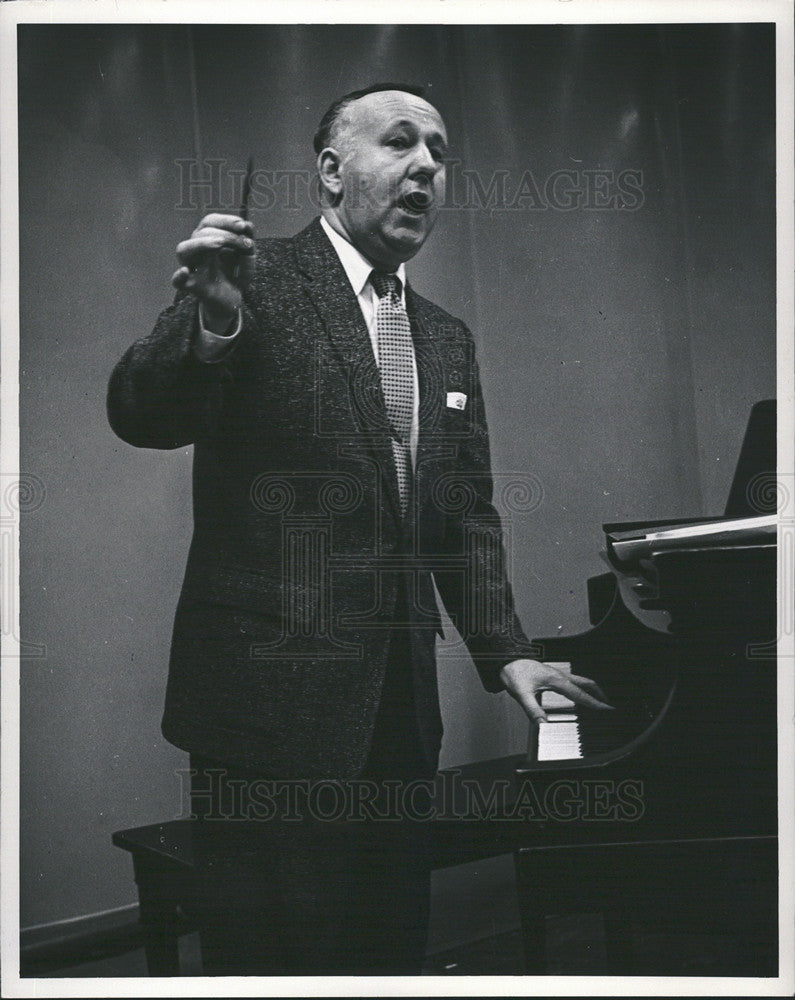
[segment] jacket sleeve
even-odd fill
[[[496,692],[505,689],[499,675],[502,666],[517,658],[532,656],[533,651],[515,612],[512,591],[508,577],[501,519],[493,503],[493,478],[491,469],[489,439],[479,375],[471,334],[466,330],[471,361],[471,376],[468,383],[470,415],[467,434],[458,442],[457,470],[437,493],[437,501],[445,505],[444,552],[464,569],[435,571],[434,577],[445,607],[467,646],[486,690]]]
[[[124,354],[111,375],[107,396],[107,411],[110,425],[120,438],[137,447],[171,449],[185,446],[210,433],[222,403],[225,389],[231,379],[228,356],[211,363],[200,360],[194,349],[199,324],[197,303],[192,295],[178,295],[173,305],[161,313],[151,334],[135,342]],[[244,306],[243,311],[243,331],[234,340],[239,342],[252,318]]]

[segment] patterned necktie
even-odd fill
[[[376,326],[380,373],[387,415],[393,430],[392,445],[396,468],[402,513],[406,512],[411,489],[411,463],[410,438],[414,404],[413,350],[409,319],[400,297],[401,283],[395,274],[373,271],[369,277],[379,299],[376,315]]]

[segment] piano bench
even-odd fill
[[[191,913],[193,870],[190,819],[181,819],[167,822],[118,831],[111,836],[113,844],[131,854],[139,899],[139,919],[143,933],[148,970],[151,976],[179,976],[179,936],[196,929],[196,922]],[[503,822],[463,822],[441,818],[434,821],[434,868],[442,868],[513,852],[517,847],[516,832],[512,824]],[[466,782],[477,785],[485,802],[495,780],[512,782],[515,768],[523,757],[514,756],[479,762],[440,772],[436,781],[454,789],[459,797]],[[470,797],[468,792],[463,802],[456,801],[452,813],[463,813]]]
[[[111,836],[114,844],[132,855],[139,900],[139,921],[143,934],[149,976],[179,976],[179,936],[197,930],[197,923],[192,914],[193,871],[190,820],[183,819],[118,831]],[[441,830],[435,851],[434,868],[440,868],[510,852],[510,847],[501,837],[491,837],[488,842],[473,842],[470,830],[459,827],[460,837]]]

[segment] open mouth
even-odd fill
[[[433,199],[428,192],[421,190],[416,190],[400,196],[398,200],[398,206],[403,210],[409,214],[416,215],[422,215],[430,209],[433,203]]]

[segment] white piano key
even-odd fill
[[[539,722],[538,729],[537,760],[542,761],[581,759],[583,755],[580,739],[578,722],[561,722],[552,723]]]

